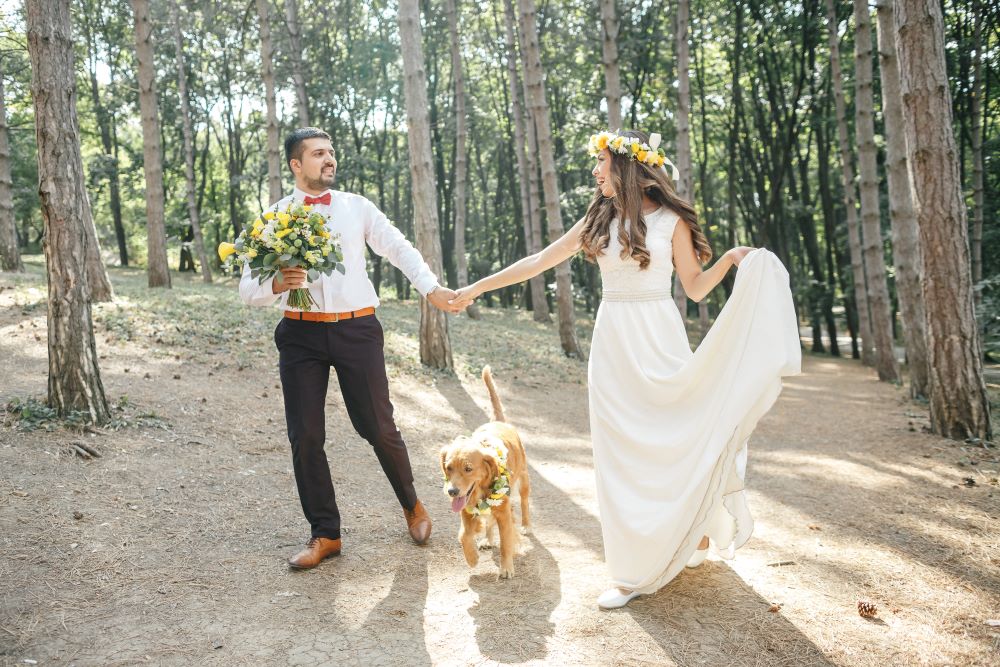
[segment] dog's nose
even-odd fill
[[[449,496],[454,497],[458,496],[459,494],[459,489],[455,487],[449,487],[447,492]]]

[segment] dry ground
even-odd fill
[[[344,517],[344,554],[307,573],[289,572],[284,561],[308,536],[294,490],[271,332],[276,313],[242,308],[231,283],[209,287],[178,277],[171,292],[148,293],[141,272],[114,271],[118,301],[95,309],[104,384],[116,408],[117,428],[91,432],[9,413],[0,431],[0,664],[85,665],[494,665],[983,665],[1000,663],[1000,630],[984,623],[1000,617],[997,450],[943,440],[923,432],[926,410],[852,361],[809,356],[752,439],[748,485],[757,523],[755,536],[732,563],[711,561],[621,611],[600,612],[593,601],[605,586],[586,413],[586,368],[558,355],[555,332],[524,315],[485,310],[484,320],[451,319],[458,377],[423,370],[417,361],[416,304],[390,302],[379,311],[387,332],[388,362],[398,422],[408,442],[420,493],[435,519],[433,540],[422,549],[409,542],[398,507],[369,447],[352,432],[334,382],[328,399],[329,457]],[[476,372],[484,362],[492,365],[511,421],[521,429],[530,458],[535,528],[512,581],[496,581],[496,557],[488,553],[471,572],[462,559],[436,461],[440,445],[484,420],[488,402]],[[0,404],[44,395],[46,386],[44,277],[35,263],[27,276],[0,275]],[[88,462],[69,452],[71,442],[90,443],[104,455]],[[860,619],[854,606],[861,597],[879,605],[878,620]]]

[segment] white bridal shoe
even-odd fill
[[[605,609],[614,609],[624,607],[630,601],[640,595],[640,593],[633,591],[623,594],[619,588],[611,588],[600,595],[597,601],[600,608]]]
[[[708,548],[696,550],[685,566],[688,568],[696,568],[704,562],[708,554]]]

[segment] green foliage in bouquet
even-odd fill
[[[309,281],[317,281],[321,274],[329,275],[334,271],[345,274],[338,234],[332,234],[328,228],[328,221],[323,215],[311,211],[311,206],[292,201],[284,211],[268,210],[246,227],[233,243],[221,243],[218,250],[220,258],[228,265],[249,266],[251,276],[261,283],[273,276],[280,282],[283,278],[280,269],[298,267],[306,269]],[[308,311],[315,303],[306,287],[289,291],[287,302],[288,307]]]

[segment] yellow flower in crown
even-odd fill
[[[636,152],[636,155],[639,161],[646,161],[647,151],[640,149]]]
[[[625,141],[625,137],[621,136],[616,137],[618,138],[613,139],[610,143],[611,148],[616,152],[620,152],[623,145]]]
[[[638,153],[641,149],[640,144],[636,142],[634,142],[630,144],[631,153],[634,155]]]

